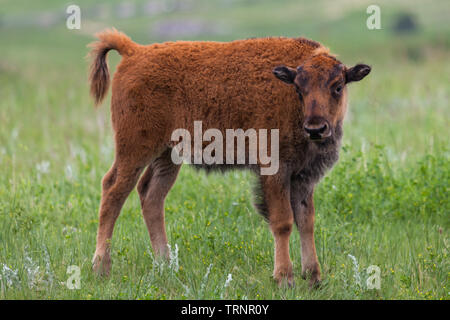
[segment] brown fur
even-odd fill
[[[144,168],[149,166],[137,185],[144,216],[155,253],[167,257],[167,240],[164,224],[164,199],[176,179],[179,167],[171,162],[170,151],[173,144],[170,140],[172,132],[178,128],[185,128],[193,134],[193,121],[202,120],[203,130],[216,127],[225,135],[225,129],[279,129],[279,149],[280,169],[276,175],[260,177],[259,210],[267,219],[275,239],[275,257],[274,278],[281,284],[284,278],[293,285],[292,264],[289,257],[289,237],[295,220],[301,233],[302,247],[302,271],[311,275],[311,285],[320,281],[320,272],[314,245],[313,230],[314,220],[313,187],[338,158],[338,150],[342,133],[342,123],[346,109],[346,88],[334,95],[335,86],[359,80],[369,72],[362,67],[348,69],[318,43],[307,39],[273,38],[240,40],[227,43],[178,41],[144,46],[136,44],[123,34],[113,30],[98,34],[100,41],[92,44],[91,92],[97,105],[105,97],[110,80],[106,62],[107,51],[115,49],[123,56],[114,76],[111,105],[112,123],[115,134],[115,161],[103,180],[103,190],[100,210],[96,252],[94,256],[94,269],[101,274],[110,272],[109,244],[116,219],[127,196],[135,186]],[[323,123],[327,124],[328,137],[318,141],[310,140],[304,130],[319,130]],[[259,164],[248,168],[257,169]],[[276,77],[290,84],[284,84]],[[290,66],[276,69],[281,65]]]

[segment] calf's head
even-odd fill
[[[276,77],[286,83],[294,86],[299,96],[303,117],[303,123],[300,124],[306,137],[313,141],[320,143],[333,138],[341,132],[341,126],[346,112],[347,104],[347,92],[346,85],[351,82],[362,80],[370,72],[371,68],[364,64],[358,64],[353,67],[348,68],[333,57],[324,54],[311,57],[303,64],[294,69],[286,66],[278,66],[273,69],[273,72]]]

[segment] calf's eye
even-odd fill
[[[343,88],[342,85],[337,86],[334,90],[334,92],[336,95],[340,95],[342,91]]]

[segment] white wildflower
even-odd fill
[[[209,275],[213,264],[210,264],[208,267],[204,277],[203,278],[200,289],[200,292],[202,295],[206,286],[206,284],[208,280]]]
[[[154,270],[158,271],[159,275],[162,275],[164,270],[165,263],[163,259],[160,260],[156,257],[154,255],[151,249],[147,246],[147,251],[149,255],[152,260],[153,270]]]
[[[72,180],[70,181],[74,180],[74,173],[71,165],[69,164],[67,164],[65,168],[65,175],[67,180]]]
[[[230,274],[232,273],[228,274],[225,284],[224,283],[224,288],[227,288],[232,280],[232,274]]]
[[[169,269],[170,269],[176,272],[179,270],[178,251],[178,247],[176,243],[175,246],[175,250],[172,250],[170,245],[168,244],[167,244],[169,251],[169,256],[170,260],[169,265]]]
[[[13,129],[11,133],[11,139],[12,141],[16,140],[19,134],[19,127],[18,129],[17,127]]]
[[[25,250],[25,256],[24,267],[27,273],[28,279],[28,285],[30,289],[31,289],[37,286],[41,280],[41,274],[39,265],[37,265],[27,253]]]
[[[42,161],[42,162],[37,164],[36,167],[37,171],[40,173],[45,174],[49,173],[49,171],[50,163],[47,161]]]
[[[71,156],[74,158],[79,158],[83,164],[86,164],[87,158],[87,156],[85,150],[81,147],[70,144],[70,146]]]
[[[54,279],[54,275],[52,269],[51,271],[51,266],[49,254],[47,249],[44,245],[44,259],[46,264],[45,269],[45,273],[47,277],[47,281],[46,279],[47,284],[51,286],[53,283]]]
[[[183,287],[185,291],[185,295],[186,297],[190,296],[191,292],[190,288],[186,285],[184,284],[182,284]]]
[[[230,274],[232,273],[228,274],[227,278],[223,287],[223,291],[221,295],[221,299],[223,299],[224,295],[225,292],[227,287],[228,287],[232,280],[232,274]]]
[[[360,287],[362,287],[362,284],[360,275],[359,270],[359,265],[357,261],[356,257],[350,254],[348,254],[348,257],[352,260],[353,264],[354,273],[354,277],[356,284]]]
[[[74,227],[70,226],[66,226],[62,229],[62,233],[65,235],[69,235],[73,233],[78,232],[78,229]]]
[[[2,264],[2,266],[0,274],[0,281],[1,287],[7,286],[8,287],[12,287],[19,283],[18,272],[19,271],[9,268],[6,264]]]

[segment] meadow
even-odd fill
[[[158,6],[158,1],[127,1],[139,9],[146,3],[154,3],[148,11],[127,9],[133,14],[121,16],[123,1],[106,1],[100,9],[86,0],[67,3],[52,0],[30,1],[26,7],[18,1],[3,0],[0,9],[0,254],[0,299],[445,299],[450,299],[449,230],[450,204],[448,199],[450,176],[449,149],[450,89],[450,8],[447,1],[380,1],[382,30],[368,30],[366,8],[373,1],[236,1],[187,1],[187,6]],[[324,281],[319,289],[311,290],[301,276],[299,234],[294,229],[290,243],[296,283],[294,288],[278,288],[271,277],[273,266],[273,238],[267,225],[252,206],[252,188],[255,178],[248,172],[231,172],[225,175],[200,173],[185,164],[166,202],[166,224],[172,259],[169,263],[154,259],[136,191],[130,195],[117,222],[112,243],[112,272],[108,279],[98,279],[91,271],[91,261],[95,248],[101,180],[113,161],[113,145],[108,98],[98,110],[94,108],[87,84],[87,44],[94,40],[93,34],[107,27],[116,27],[141,44],[170,40],[210,40],[227,41],[252,37],[279,36],[304,36],[323,43],[347,65],[363,62],[372,66],[372,72],[363,82],[349,86],[349,110],[346,121],[340,160],[321,182],[315,192],[316,214],[315,239]],[[73,3],[82,7],[81,30],[66,29],[64,9]],[[380,267],[380,289],[369,289],[366,284],[368,266]],[[69,265],[80,267],[80,289],[70,290],[67,285]],[[415,22],[404,30],[397,24],[406,13]],[[120,58],[116,52],[108,56],[111,74]]]

